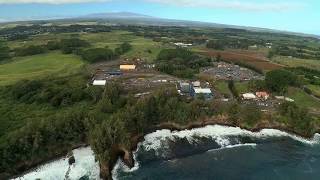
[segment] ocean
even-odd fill
[[[138,145],[138,149],[134,152],[135,166],[130,169],[119,159],[112,172],[113,179],[118,180],[212,180],[320,180],[320,134],[315,134],[314,138],[309,140],[277,130],[271,129],[265,129],[259,132],[255,133],[235,127],[229,127],[217,125],[214,125],[201,128],[181,131],[159,130],[145,136],[145,140]],[[75,149],[73,153],[77,162],[71,166],[68,165],[68,159],[64,158],[45,164],[28,173],[21,176],[16,179],[33,180],[38,178],[44,180],[61,180],[65,179],[74,180],[95,180],[99,179],[99,164],[95,161],[94,154],[90,147]]]
[[[134,154],[135,161],[137,161],[134,168],[130,169],[119,160],[113,172],[113,178],[121,180],[134,180],[138,179],[147,180],[160,180],[164,179],[173,180],[205,180],[209,179],[218,180],[320,180],[320,135],[316,134],[312,140],[308,140],[276,130],[268,129],[255,133],[238,128],[221,126],[215,125],[202,128],[177,132],[171,132],[168,130],[161,130],[145,136],[145,141],[139,144],[138,149]]]

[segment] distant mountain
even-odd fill
[[[214,23],[207,22],[193,21],[184,20],[168,19],[155,17],[142,14],[135,13],[129,12],[112,12],[108,13],[99,13],[91,14],[71,19],[86,19],[90,20],[95,19],[104,20],[115,23],[115,24],[144,25],[167,26],[179,26],[200,27],[204,27],[225,28],[229,28],[240,29],[259,32],[266,32],[281,33],[300,36],[320,38],[320,36],[301,33],[292,32],[276,30],[271,29],[254,27],[244,26],[230,25]]]
[[[201,27],[224,28],[229,28],[246,30],[258,32],[265,32],[278,33],[308,37],[312,37],[320,39],[320,35],[315,35],[300,33],[285,31],[276,30],[264,28],[244,26],[231,25],[206,22],[194,21],[184,20],[168,19],[155,17],[137,13],[127,12],[109,12],[105,13],[97,13],[76,17],[58,17],[42,18],[42,20],[59,21],[68,22],[70,23],[80,21],[90,21],[105,22],[113,24],[126,25],[134,25],[169,26],[193,27]],[[33,18],[36,20],[41,21],[41,18]],[[32,21],[27,19],[24,21]],[[0,18],[0,23],[3,23]]]
[[[134,19],[138,19],[140,18],[145,19],[156,18],[154,17],[145,15],[136,13],[126,12],[113,12],[109,13],[99,13],[91,14],[79,17],[81,18],[85,18],[96,19],[94,18],[101,19]]]

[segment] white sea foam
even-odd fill
[[[95,161],[94,153],[90,147],[84,147],[86,148],[81,148],[73,150],[73,154],[75,158],[75,162],[70,168],[69,176],[68,176],[70,180],[77,180],[82,177],[86,175],[91,179],[100,179],[99,175],[100,175],[99,163]],[[66,172],[68,171],[69,166],[68,162],[68,158],[63,158],[41,166],[33,171],[15,179],[16,180],[33,180],[37,179],[48,180],[60,180],[65,179]]]
[[[225,149],[229,149],[243,147],[249,147],[254,148],[258,145],[255,143],[247,143],[243,144],[240,144],[230,145],[216,149],[212,149],[207,151],[207,152],[211,152],[218,151]]]
[[[185,138],[191,143],[195,142],[196,138],[194,137],[204,137],[214,139],[216,143],[218,143],[221,147],[225,147],[230,145],[229,137],[234,136],[245,136],[257,138],[264,139],[272,137],[289,137],[295,140],[311,145],[320,143],[320,134],[315,134],[314,138],[310,140],[278,130],[274,129],[264,129],[259,132],[253,132],[236,127],[232,127],[217,125],[210,125],[202,128],[197,128],[189,130],[176,131],[172,131],[164,129],[165,130],[159,130],[153,133],[146,135],[144,140],[142,144],[146,150],[157,150],[166,147],[168,140],[173,140],[173,141],[177,138]]]

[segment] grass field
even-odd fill
[[[320,86],[315,85],[311,85],[311,84],[307,86],[312,92],[312,94],[313,94],[320,97]]]
[[[123,54],[123,58],[140,58],[144,59],[149,62],[153,61],[156,57],[157,55],[160,51],[162,47],[161,43],[155,42],[153,40],[133,35],[132,33],[125,31],[111,31],[113,32],[98,33],[82,34],[81,33],[80,38],[85,40],[94,45],[92,46],[99,47],[104,47],[108,46],[109,48],[114,49],[124,42],[129,42],[133,47],[134,48],[124,55]]]
[[[237,90],[240,94],[248,93],[249,91],[248,83],[249,84],[248,82],[237,82],[236,81],[235,86]]]
[[[232,95],[228,87],[228,83],[225,81],[218,81],[216,82],[215,82],[214,86],[216,90],[225,96],[230,97],[232,97]]]
[[[73,36],[74,36],[74,34],[68,33],[61,33],[57,34],[41,34],[37,35],[25,40],[22,40],[8,41],[8,46],[12,49],[21,47],[25,46],[36,45],[44,45],[49,41],[54,41],[65,38],[69,38]]]
[[[297,88],[289,88],[288,91],[288,97],[289,97],[295,100],[296,104],[301,107],[308,108],[315,110],[319,112],[320,110],[320,101],[314,98],[306,93],[302,90]]]
[[[129,42],[133,47],[133,49],[125,54],[122,58],[140,58],[144,59],[149,62],[152,62],[160,51],[165,46],[158,42],[153,41],[153,40],[138,36],[126,31],[111,31],[113,32],[93,33],[84,33],[74,34],[70,33],[50,34],[43,34],[32,37],[33,38],[29,40],[17,41],[12,41],[8,42],[9,47],[13,49],[25,46],[34,45],[45,45],[49,41],[55,41],[60,39],[71,38],[79,38],[88,41],[93,47],[102,48],[107,46],[112,49],[118,48],[120,44],[124,42]]]
[[[46,54],[31,56],[14,58],[11,62],[4,64],[0,65],[0,85],[7,85],[12,84],[20,80],[27,79],[33,79],[50,75],[62,76],[74,73],[85,63],[78,56],[72,55],[64,55],[58,52],[54,52]]]
[[[302,59],[296,58],[292,58],[281,56],[277,56],[273,58],[272,57],[272,62],[273,61],[280,64],[290,67],[300,67],[298,66],[314,69],[320,69],[320,60]]]

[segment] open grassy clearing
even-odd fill
[[[153,41],[152,39],[148,39],[143,37],[136,36],[128,31],[111,31],[113,32],[93,33],[80,33],[76,34],[72,33],[47,34],[38,35],[26,40],[9,41],[8,43],[9,47],[13,49],[25,46],[36,45],[45,45],[49,41],[56,41],[60,39],[71,38],[79,38],[87,41],[94,47],[99,48],[103,48],[107,46],[112,49],[114,49],[124,42],[128,42],[133,46],[132,50],[123,55],[123,58],[142,58],[150,62],[154,60],[161,49],[165,47],[165,46],[158,42]]]
[[[33,79],[51,75],[62,76],[71,74],[77,72],[84,63],[78,56],[72,55],[64,55],[59,52],[50,53],[32,56],[14,58],[11,62],[4,64],[0,65],[0,85],[7,85],[12,84],[20,80],[27,79]]]
[[[313,110],[320,111],[320,101],[317,99],[309,95],[302,90],[302,89],[290,87],[288,90],[288,97],[289,97],[295,100],[295,103],[299,106],[305,108],[309,108]]]
[[[225,96],[230,97],[232,97],[232,95],[228,87],[228,83],[225,81],[218,81],[216,82],[215,82],[214,86],[216,90]]]
[[[290,67],[304,67],[314,69],[320,69],[320,60],[305,59],[293,58],[286,57],[282,56],[277,56],[273,58],[272,57],[272,62],[273,61],[280,64]]]
[[[312,95],[313,94],[320,97],[320,86],[314,85],[309,84],[309,85],[306,86],[312,91]]]
[[[153,40],[133,35],[132,33],[125,31],[111,31],[113,32],[98,33],[82,34],[81,33],[80,38],[89,42],[95,47],[104,47],[108,46],[109,48],[114,49],[118,47],[121,43],[125,42],[129,42],[132,46],[133,48],[129,52],[124,55],[123,54],[123,58],[141,58],[145,59],[150,62],[155,59],[157,55],[160,51],[162,47],[161,43],[155,42]]]
[[[25,40],[22,40],[8,41],[8,46],[12,49],[21,47],[25,46],[36,45],[44,45],[49,41],[57,41],[57,40],[65,38],[78,37],[78,35],[77,34],[67,33],[62,33],[56,34],[50,33],[52,34],[41,34],[34,36],[31,37]]]
[[[244,93],[248,93],[249,91],[248,83],[249,84],[248,82],[235,82],[235,86],[238,92],[242,94]]]

